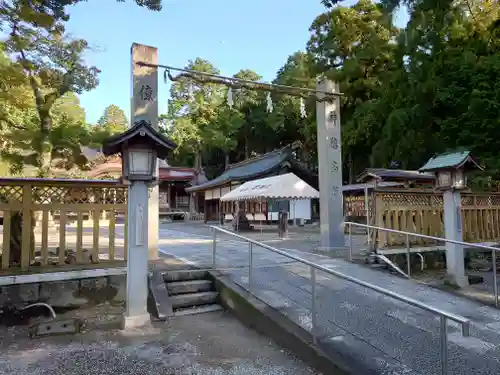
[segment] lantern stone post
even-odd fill
[[[484,168],[474,159],[469,151],[458,151],[437,155],[431,158],[424,166],[419,169],[420,172],[433,172],[436,176],[436,182],[435,186],[436,190],[443,192],[444,225],[445,237],[448,240],[463,242],[463,237],[462,228],[461,191],[467,188],[467,182],[466,173],[473,169],[483,170]],[[469,284],[465,269],[464,255],[464,246],[460,244],[446,242],[446,258],[447,278],[449,283],[459,287],[467,287]]]
[[[321,251],[334,251],[345,250],[344,219],[343,211],[342,174],[341,135],[340,96],[330,100],[321,101],[324,94],[320,94],[316,109],[317,113],[317,134],[319,187],[320,199],[320,225]],[[339,92],[338,84],[323,78],[317,85],[317,90],[325,92]]]
[[[156,130],[146,121],[137,121],[135,125],[123,133],[111,137],[105,140],[103,146],[103,152],[105,156],[121,153],[124,182],[129,183],[128,200],[128,230],[127,267],[127,290],[126,311],[123,318],[123,329],[143,326],[150,323],[150,317],[147,308],[148,286],[148,230],[149,226],[148,213],[148,188],[155,183],[158,157],[165,159],[169,151],[177,147],[174,143]]]

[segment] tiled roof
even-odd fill
[[[392,179],[417,180],[431,180],[435,179],[434,174],[430,173],[420,173],[419,171],[409,170],[390,169],[378,168],[368,168],[359,176],[358,181],[362,181],[368,176],[374,176],[378,178],[388,180]]]
[[[231,165],[225,172],[218,177],[202,184],[186,188],[186,191],[191,192],[203,190],[212,187],[223,185],[233,181],[242,181],[260,177],[270,173],[277,168],[284,162],[292,157],[291,153],[289,149],[281,149],[262,155],[262,156],[250,159],[243,162]]]
[[[464,165],[465,163],[470,162],[476,167],[480,169],[484,169],[472,158],[470,151],[460,151],[456,152],[451,152],[433,156],[428,162],[418,170],[422,172],[429,171],[434,171],[439,169],[454,168],[458,168]]]
[[[370,190],[376,188],[374,187],[381,188],[400,187],[404,187],[404,183],[390,182],[380,182],[378,183],[363,183],[344,185],[342,187],[342,191],[345,192],[358,191],[362,191],[366,189]]]

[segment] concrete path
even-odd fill
[[[359,366],[359,374],[365,373],[391,375],[400,374],[436,375],[441,373],[439,327],[439,317],[334,277],[318,272],[317,277],[318,334],[322,345],[328,350],[339,352],[352,358]],[[449,321],[448,329],[449,351],[449,374],[486,375],[500,373],[500,311],[457,296],[339,259],[334,259],[297,250],[287,249],[289,253],[314,261],[326,267],[460,315],[467,317],[472,321],[471,336],[467,338],[461,337],[460,326]],[[310,268],[264,249],[254,249],[253,289],[258,297],[306,329],[312,330]],[[161,253],[177,257],[186,262],[202,267],[210,267],[212,262],[212,243],[205,228],[198,231],[175,225],[170,227],[164,225],[160,230]],[[248,269],[243,268],[248,265],[248,244],[223,237],[217,244],[217,268],[232,268],[223,272],[244,288],[248,288]]]

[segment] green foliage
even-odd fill
[[[479,188],[495,188],[500,177],[500,151],[496,145],[500,106],[500,8],[495,0],[432,1],[428,0],[386,0],[376,3],[369,0],[361,0],[349,7],[341,6],[334,0],[324,0],[326,10],[315,19],[310,28],[311,36],[305,51],[292,54],[278,72],[274,84],[314,88],[317,77],[323,75],[338,82],[343,93],[341,103],[344,168],[347,181],[367,167],[389,167],[396,163],[402,168],[417,169],[434,153],[462,147],[470,148],[486,165],[488,171],[473,177],[473,185]],[[203,165],[212,167],[209,177],[219,173],[228,162],[238,162],[250,156],[268,151],[298,140],[304,145],[298,153],[300,159],[314,169],[317,163],[315,103],[313,99],[305,102],[307,116],[303,119],[299,114],[300,99],[273,93],[274,111],[269,115],[265,110],[265,92],[233,89],[234,107],[230,110],[225,101],[226,90],[211,86],[214,97],[203,97],[203,117],[200,112],[201,96],[189,102],[185,82],[173,84],[171,109],[164,118],[168,133],[181,145],[174,162],[190,166],[196,165],[195,159],[203,158]],[[392,18],[394,10],[404,5],[410,10],[410,21],[405,29],[395,28]],[[260,80],[259,74],[243,69],[237,76],[252,80]],[[204,60],[202,65],[214,73],[218,71]]]
[[[92,140],[88,127],[85,122],[85,113],[79,102],[78,98],[72,93],[68,93],[55,102],[51,112],[53,124],[49,140],[51,145],[50,166],[51,170],[68,170],[85,165],[86,161],[81,154],[80,146],[90,144]],[[40,138],[43,136],[39,130],[39,122],[35,110],[25,113],[22,127],[11,127],[2,134],[3,147],[0,152],[2,160],[9,163],[11,173],[17,175],[30,175],[37,172],[41,167],[36,147],[40,142]]]
[[[148,8],[149,10],[158,11],[162,10],[162,0],[135,0],[135,1],[139,6]],[[125,2],[125,0],[116,0],[119,2]]]
[[[60,101],[59,105],[65,107],[62,101],[70,93],[80,93],[93,89],[98,83],[98,70],[94,67],[87,67],[83,61],[82,56],[87,49],[87,41],[70,39],[64,35],[63,22],[67,19],[63,6],[74,2],[62,2],[31,0],[20,0],[0,3],[0,26],[9,36],[5,41],[5,51],[13,61],[10,67],[16,77],[19,76],[19,87],[26,91],[26,98],[32,97],[33,107],[22,112],[24,123],[16,124],[10,123],[9,137],[11,142],[14,135],[21,136],[26,132],[34,135],[27,140],[22,138],[20,144],[13,143],[13,149],[7,151],[13,163],[13,168],[18,169],[23,162],[36,166],[39,176],[51,176],[52,155],[59,152],[55,139],[58,135],[54,134],[54,113],[59,111],[53,108],[56,102]],[[66,126],[74,127],[76,123],[82,125],[82,112],[70,114],[63,111],[66,115],[61,121],[65,126],[61,126],[58,131]],[[27,144],[19,145],[25,141],[29,144],[30,149],[36,151],[28,157],[22,152],[14,158],[15,150],[25,148]],[[32,115],[34,109],[39,119],[36,123]],[[5,117],[5,122],[10,120]]]
[[[9,162],[12,172],[25,173],[25,165],[31,165],[39,176],[50,176],[55,164],[66,170],[81,163],[80,145],[94,143],[105,133],[109,134],[123,129],[126,117],[114,108],[108,108],[112,113],[104,114],[109,118],[102,132],[90,132],[85,122],[85,114],[74,94],[79,94],[97,87],[99,70],[95,67],[88,67],[83,60],[83,54],[89,49],[86,40],[69,38],[65,33],[65,23],[69,20],[68,7],[83,0],[8,0],[0,2],[0,28],[5,38],[0,47],[0,140],[2,144],[1,152],[5,161]],[[161,10],[161,0],[135,0],[138,5],[156,11]]]
[[[98,121],[98,127],[106,132],[110,135],[123,132],[128,128],[128,121],[124,111],[116,105],[112,104],[105,108],[104,113]]]
[[[173,83],[170,91],[171,97],[168,114],[162,118],[163,126],[168,135],[178,144],[173,160],[185,164],[199,166],[202,155],[208,151],[212,145],[209,140],[213,132],[213,127],[216,122],[218,107],[222,104],[224,90],[220,85],[212,84],[198,84],[182,77],[177,81]],[[214,74],[220,73],[208,61],[198,58],[188,63],[187,68],[192,70]]]
[[[272,82],[282,85],[315,88],[317,76],[325,76],[338,82],[342,91],[341,110],[344,170],[348,180],[367,167],[389,167],[396,162],[401,168],[417,169],[434,153],[462,147],[470,148],[486,165],[487,171],[472,178],[473,185],[481,189],[496,188],[500,179],[500,150],[496,145],[500,108],[500,8],[496,0],[383,0],[379,2],[360,0],[350,7],[340,6],[338,0],[323,0],[326,9],[313,21],[305,50],[290,54]],[[80,145],[98,145],[106,135],[125,130],[128,121],[122,110],[115,106],[109,106],[96,126],[85,126],[84,112],[73,94],[93,89],[98,83],[98,69],[84,65],[81,57],[87,48],[86,41],[69,39],[64,33],[67,6],[83,0],[13,0],[0,2],[0,26],[7,38],[0,48],[0,126],[1,157],[15,169],[27,164],[33,165],[40,175],[48,174],[52,167],[72,170],[81,164]],[[266,92],[237,87],[232,89],[233,107],[227,106],[228,88],[212,83],[198,83],[180,76],[172,85],[168,112],[160,116],[160,127],[179,145],[169,163],[186,166],[204,167],[209,178],[219,174],[228,165],[299,140],[303,146],[298,152],[297,157],[312,169],[317,168],[315,99],[305,99],[306,118],[300,115],[301,99],[272,92],[273,113],[266,112]],[[186,64],[188,69],[216,74],[220,71],[208,61],[197,58]],[[393,26],[393,14],[401,5],[409,9],[410,21],[404,29]],[[259,73],[243,68],[234,77],[259,82]],[[137,4],[156,11],[162,7],[159,0],[136,0]]]

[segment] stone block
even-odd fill
[[[109,276],[108,279],[108,283],[109,287],[115,290],[116,290],[116,294],[114,295],[110,301],[110,302],[115,303],[124,303],[126,300],[127,295],[126,294],[126,275],[115,275],[113,276]]]
[[[41,283],[40,290],[40,299],[49,304],[55,307],[79,307],[88,303],[87,299],[83,298],[78,295],[80,284],[78,280],[70,280],[72,281],[49,282]]]
[[[23,305],[29,303],[36,302],[39,298],[39,287],[40,287],[38,283],[32,283],[34,284],[12,285],[0,287],[0,307],[3,306],[12,304],[17,305]]]
[[[19,294],[21,301],[26,302],[33,302],[38,301],[39,297],[40,284],[38,283],[32,283],[30,284],[25,284],[19,285]]]
[[[4,287],[0,287],[0,307],[12,304],[16,304],[20,302],[18,296],[16,292],[17,290],[11,286],[2,286]]]
[[[80,286],[81,290],[92,290],[92,291],[101,289],[106,288],[107,284],[108,284],[107,279],[106,277],[98,277],[94,278],[80,279]]]
[[[87,299],[89,304],[94,305],[113,300],[118,292],[117,288],[109,283],[107,277],[98,277],[100,278],[85,279],[81,280],[79,295],[84,298]]]
[[[123,304],[126,300],[126,275],[118,275],[114,276],[107,276],[74,280],[59,281],[6,286],[0,287],[0,307],[7,305],[24,305],[28,303],[39,302],[45,302],[55,307],[69,308],[100,304],[106,302],[119,305]]]

